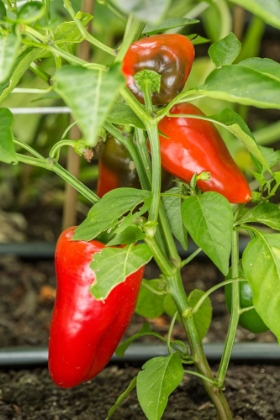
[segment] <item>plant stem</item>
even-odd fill
[[[216,385],[217,383],[213,375],[205,355],[201,340],[198,333],[189,303],[184,290],[181,277],[178,270],[175,277],[167,279],[168,283],[169,291],[177,307],[179,313],[181,317],[191,351],[195,367],[202,380],[203,385],[216,409],[217,413],[217,420],[233,420],[232,414],[227,401],[223,393],[221,388]]]
[[[237,280],[232,283],[232,299],[231,316],[225,346],[222,357],[217,377],[219,385],[222,387],[225,379],[235,338],[238,325],[240,305],[239,298],[239,284]],[[232,237],[232,278],[238,278],[239,274],[238,266],[239,260],[239,237],[238,231],[234,230]]]
[[[99,41],[90,34],[84,26],[79,19],[76,18],[76,14],[71,5],[70,1],[68,0],[64,0],[64,6],[68,12],[75,23],[80,32],[83,36],[85,40],[86,40],[93,45],[98,48],[113,56],[117,56],[115,50],[111,48]]]
[[[74,147],[75,140],[63,139],[56,143],[55,144],[51,149],[49,153],[49,157],[54,159],[57,160],[59,159],[60,151],[60,150],[63,146],[67,146]]]
[[[117,54],[117,56],[115,62],[117,62],[121,63],[128,49],[132,42],[138,39],[145,25],[145,23],[139,21],[132,16],[130,15],[127,22],[122,44]]]
[[[186,265],[196,257],[202,250],[203,249],[199,248],[197,249],[187,258],[181,262],[181,267],[185,266]]]
[[[149,190],[150,189],[146,171],[143,167],[141,159],[138,154],[136,150],[135,146],[131,140],[122,136],[122,133],[113,125],[107,122],[106,122],[103,127],[114,137],[122,144],[125,146],[129,153],[132,159],[135,164],[137,172],[138,175],[143,189]]]
[[[165,257],[159,246],[154,238],[146,237],[145,241],[152,251],[154,258],[162,272],[165,275],[167,283],[167,290],[173,298],[182,321],[191,351],[195,367],[202,379],[203,384],[211,400],[216,408],[218,416],[218,420],[232,420],[232,415],[226,399],[221,389],[217,385],[214,377],[207,361],[194,319],[191,306],[190,306],[184,289],[180,272],[180,269],[171,264]]]
[[[152,221],[157,222],[159,210],[160,203],[161,185],[161,160],[157,124],[155,120],[151,120],[151,123],[146,126],[149,138],[151,150],[152,160],[152,200],[150,209],[149,214],[149,220]]]
[[[95,194],[87,187],[81,182],[67,171],[61,166],[53,159],[40,159],[24,155],[17,153],[17,157],[18,161],[34,166],[41,167],[48,170],[55,172],[59,176],[65,181],[70,184],[82,195],[91,203],[95,203],[99,201],[99,197]]]

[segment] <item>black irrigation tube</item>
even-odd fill
[[[0,368],[5,369],[33,368],[38,367],[46,367],[48,362],[48,351],[47,347],[12,347],[0,349]],[[236,363],[245,363],[276,364],[280,364],[280,346],[276,343],[252,343],[238,343],[234,345],[233,351],[231,357],[231,362]],[[123,358],[114,355],[111,359],[110,363],[120,365],[129,363],[132,364],[138,364],[143,363],[154,357],[168,355],[166,346],[161,344],[137,344],[130,345]],[[210,363],[218,362],[221,359],[224,343],[209,343],[204,345],[206,356]]]
[[[0,349],[0,368],[31,368],[41,366],[47,366],[48,356],[48,351],[47,347],[11,347]],[[266,343],[246,342],[248,343],[235,343],[230,361],[238,363],[251,363],[280,364],[280,346],[276,343]],[[14,255],[24,260],[38,260],[53,259],[55,247],[55,243],[33,242],[28,243],[8,244],[0,244],[0,255]],[[133,364],[142,363],[153,357],[167,355],[167,349],[165,345],[157,344],[133,343],[127,350],[124,357],[120,358],[115,355],[111,358],[111,363],[118,364],[129,363]],[[207,358],[211,363],[218,362],[221,357],[223,349],[223,343],[208,343],[204,345]],[[191,241],[187,251],[182,250],[178,245],[180,255],[185,258],[189,255],[196,249],[196,245]],[[241,255],[248,242],[247,238],[241,238],[240,245],[240,253]],[[206,259],[206,255],[202,253],[198,256],[201,260]]]
[[[40,242],[34,241],[35,242],[19,243],[0,243],[0,255],[14,255],[22,259],[33,260],[38,260],[53,259],[54,255],[55,247],[55,243]],[[186,258],[194,252],[198,247],[189,239],[188,250],[186,251],[181,248],[179,244],[177,244],[179,253],[182,258]],[[240,239],[240,243],[239,247],[240,253],[241,255],[242,253],[248,243],[248,239],[244,237]],[[195,258],[200,259],[204,259],[208,257],[202,252]]]

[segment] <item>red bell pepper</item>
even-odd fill
[[[135,165],[128,152],[125,146],[109,134],[106,140],[101,146],[98,163],[98,167],[99,171],[97,185],[97,195],[101,198],[106,193],[116,188],[122,187],[141,188],[139,179]],[[164,191],[171,187],[172,176],[162,168],[162,190]]]
[[[162,165],[167,171],[183,181],[190,182],[194,174],[199,174],[202,172],[210,172],[210,180],[198,179],[197,186],[203,191],[212,191],[220,193],[224,196],[232,203],[247,203],[251,198],[251,192],[247,181],[244,175],[231,156],[220,134],[212,122],[196,118],[186,117],[184,115],[176,117],[165,116],[159,123],[158,127],[160,132],[165,135],[160,135],[160,145]],[[204,115],[200,109],[189,103],[181,103],[171,107],[170,114],[179,114]]]
[[[136,83],[133,77],[137,72],[144,70],[151,70],[161,74],[161,85],[159,93],[155,92],[152,93],[152,102],[156,105],[163,105],[168,103],[181,92],[185,84],[191,70],[195,54],[193,45],[189,39],[182,35],[178,34],[162,34],[144,38],[132,43],[124,57],[122,71],[126,78],[127,86],[140,102],[144,103],[143,95]]]
[[[57,282],[57,294],[50,327],[49,352],[49,370],[51,378],[59,387],[70,388],[92,379],[106,366],[117,347],[133,315],[144,270],[143,266],[136,272],[128,276],[125,281],[114,288],[105,300],[96,300],[89,291],[89,287],[95,279],[95,275],[89,266],[93,255],[101,251],[106,246],[98,241],[71,241],[76,227],[72,227],[65,230],[60,236],[57,243],[55,254],[55,263]]]

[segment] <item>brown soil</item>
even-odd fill
[[[19,420],[100,420],[105,419],[109,408],[113,405],[119,394],[123,392],[131,380],[140,370],[141,366],[125,364],[120,366],[110,365],[97,377],[91,381],[69,390],[60,389],[52,383],[49,377],[47,367],[18,369],[0,369],[0,420],[14,419]],[[47,346],[49,325],[54,298],[55,286],[55,275],[52,261],[23,261],[11,256],[1,256],[0,260],[1,280],[0,311],[0,342],[2,348],[16,346]],[[225,391],[236,420],[255,420],[259,419],[272,420],[280,418],[279,382],[280,378],[280,366],[266,365],[253,365],[245,361],[244,364],[231,365],[228,372]],[[199,379],[186,374],[184,379],[177,390],[171,395],[163,419],[215,420],[216,416],[215,411],[209,400]],[[186,289],[198,288],[207,289],[220,280],[220,275],[213,265],[208,262],[195,262],[184,268],[183,275]],[[217,342],[224,339],[228,321],[228,315],[225,309],[223,290],[214,293],[212,297],[214,312],[212,325],[204,342]],[[112,419],[146,419],[137,401],[134,390],[115,413]],[[237,337],[238,341],[276,342],[274,336],[270,332],[256,336],[240,328]],[[165,335],[167,331],[167,320],[163,317],[152,321],[152,328]],[[144,322],[143,318],[135,315],[125,336],[129,336],[138,330]],[[146,273],[146,278],[154,278],[158,271],[153,264],[149,264]],[[183,338],[181,328],[176,326],[173,338]],[[219,366],[213,365],[213,371],[217,370]]]

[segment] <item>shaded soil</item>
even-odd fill
[[[110,365],[92,381],[69,390],[60,389],[51,382],[46,367],[27,369],[0,369],[0,420],[14,419],[19,420],[66,420],[70,419],[99,420],[105,419],[109,408],[113,405],[118,395],[124,391],[132,379],[140,370],[142,366],[132,365],[118,366]],[[0,309],[0,342],[2,348],[16,346],[47,346],[49,326],[55,294],[55,278],[53,261],[22,261],[12,256],[1,256],[0,260],[1,280]],[[280,366],[266,365],[230,365],[227,378],[225,391],[236,420],[272,420],[280,418],[279,382],[280,378]],[[215,411],[209,400],[199,379],[190,375],[186,375],[178,388],[170,397],[163,419],[215,420],[216,416]],[[193,263],[183,269],[183,275],[186,291],[195,288],[207,289],[221,279],[219,273],[211,263],[205,261]],[[212,295],[213,312],[213,322],[204,342],[216,342],[224,339],[228,322],[228,315],[225,308],[223,291],[219,290]],[[141,420],[146,418],[138,403],[134,390],[111,418],[116,419],[134,419]],[[257,336],[239,328],[237,341],[275,342],[274,336],[268,332]],[[166,335],[168,328],[168,320],[164,317],[151,321],[153,329]],[[126,333],[126,337],[138,331],[145,320],[141,317],[135,315]],[[156,267],[150,263],[145,273],[147,278],[153,278],[158,274]],[[180,326],[174,328],[174,338],[184,339]],[[213,371],[217,370],[219,366],[213,366]]]

